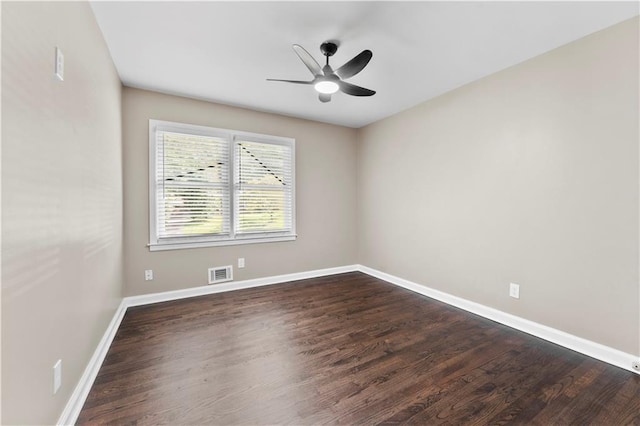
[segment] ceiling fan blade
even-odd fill
[[[340,89],[343,93],[355,96],[371,96],[375,94],[375,91],[358,86],[343,81],[339,81],[338,84]]]
[[[349,78],[357,74],[364,69],[364,68],[372,58],[372,52],[369,50],[364,50],[359,54],[346,63],[335,71],[338,76],[343,79]]]
[[[294,43],[293,48],[298,56],[303,62],[314,76],[319,76],[323,75],[320,65],[317,62],[302,46],[295,44]]]
[[[314,82],[312,81],[306,81],[294,80],[276,79],[265,79],[268,81],[285,82],[299,84],[311,84]]]
[[[331,100],[331,94],[326,94],[320,93],[319,96],[319,100],[324,103],[332,101]]]

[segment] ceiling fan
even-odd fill
[[[315,90],[319,92],[319,101],[328,103],[331,99],[331,95],[339,91],[352,96],[371,96],[375,94],[375,91],[352,84],[343,81],[361,72],[372,58],[372,52],[369,50],[364,50],[342,66],[334,71],[329,64],[329,57],[334,55],[338,49],[338,45],[333,42],[326,42],[321,44],[320,49],[326,58],[326,64],[322,69],[318,63],[302,46],[296,44],[292,45],[295,52],[313,75],[314,79],[310,81],[274,79],[266,79],[269,81],[275,81],[309,85],[313,85]]]

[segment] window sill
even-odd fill
[[[213,247],[237,245],[245,244],[268,243],[274,242],[293,241],[297,239],[297,235],[286,235],[286,236],[239,239],[229,240],[207,241],[194,242],[176,243],[164,243],[148,244],[149,250],[152,251],[160,251],[171,250]]]

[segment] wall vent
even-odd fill
[[[233,279],[233,270],[232,265],[228,265],[228,266],[209,268],[208,271],[209,280],[208,281],[209,284],[215,284],[223,282],[232,281]]]

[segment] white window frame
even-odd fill
[[[295,156],[295,139],[291,138],[261,134],[189,124],[150,119],[149,126],[149,250],[154,251],[247,244],[288,241],[297,240],[296,223]],[[230,235],[218,236],[178,237],[169,239],[159,239],[157,231],[158,211],[157,213],[156,193],[158,186],[156,179],[156,163],[157,158],[156,131],[162,131],[215,137],[225,139],[228,145],[229,170],[230,222]],[[291,195],[292,199],[291,224],[291,231],[274,231],[239,235],[235,235],[235,216],[237,207],[235,161],[234,152],[237,140],[240,140],[287,146],[291,148]]]

